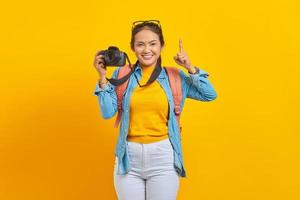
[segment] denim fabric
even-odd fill
[[[162,70],[156,81],[159,83],[166,94],[168,100],[169,106],[168,132],[170,141],[174,151],[174,166],[179,175],[186,178],[186,173],[184,167],[182,152],[180,131],[174,111],[174,103],[171,89],[169,84],[168,77],[165,70]],[[130,102],[130,97],[133,91],[138,85],[133,75],[132,75],[129,80],[127,89],[124,95],[122,104],[123,108],[122,116],[120,124],[118,140],[115,150],[115,154],[118,158],[119,163],[117,172],[120,176],[130,172],[131,166],[129,158],[127,144],[126,146],[129,124],[129,119],[130,112],[129,108]],[[212,85],[208,79],[208,73],[198,68],[199,72],[195,74],[186,74],[180,69],[180,73],[182,88],[182,94],[183,96],[181,104],[181,110],[183,110],[184,103],[186,98],[189,98],[202,101],[212,101],[217,97],[216,93]],[[106,119],[112,118],[117,112],[117,99],[113,84],[108,83],[104,89],[101,89],[97,83],[94,94],[98,96],[98,100],[102,117]],[[134,72],[140,81],[142,74],[142,68],[138,65]],[[113,78],[117,78],[119,68],[117,68],[112,75]]]
[[[114,186],[119,200],[168,200],[176,200],[177,193],[179,186],[179,177],[173,165],[173,148],[168,138],[161,141],[145,144],[133,142],[127,142],[130,164],[131,162],[131,170],[125,175],[117,175],[118,164],[118,160],[116,156],[114,170]]]

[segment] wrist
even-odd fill
[[[195,74],[197,71],[195,67],[193,66],[192,66],[188,68],[188,72],[191,74]]]
[[[199,69],[198,67],[191,67],[194,69],[190,70],[189,69],[189,74],[193,74],[191,75],[195,74],[198,74],[200,70]]]
[[[102,88],[104,88],[108,81],[107,82],[106,78],[99,78],[98,81],[99,86]]]
[[[99,78],[98,83],[101,84],[107,84],[108,81],[106,80],[100,80]]]
[[[101,76],[98,78],[98,82],[107,82],[107,80],[105,76]]]
[[[101,83],[99,82],[98,84],[101,89],[104,89],[106,87],[107,83],[103,82],[105,83]]]
[[[99,79],[106,79],[106,74],[107,73],[103,74],[99,72],[98,71],[98,75]]]

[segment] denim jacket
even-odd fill
[[[168,131],[169,139],[173,147],[174,157],[174,167],[180,177],[186,177],[186,174],[183,161],[180,130],[174,111],[174,104],[171,90],[166,72],[163,68],[156,81],[160,84],[166,95],[168,100],[169,108]],[[123,110],[120,123],[119,134],[115,151],[115,156],[117,156],[119,165],[118,166],[117,175],[125,175],[131,168],[128,151],[126,138],[127,138],[129,126],[130,104],[130,97],[133,91],[138,84],[133,74],[129,79],[128,86],[123,98]],[[180,73],[182,88],[182,93],[181,112],[183,109],[184,103],[186,98],[189,98],[202,101],[213,101],[217,96],[212,84],[208,80],[208,73],[198,68],[200,70],[195,74],[186,74],[180,69]],[[112,118],[117,112],[117,99],[113,84],[107,83],[104,89],[101,89],[97,83],[94,94],[99,97],[98,98],[101,114],[104,119]],[[141,79],[142,71],[141,67],[138,65],[134,72],[139,80]],[[119,67],[113,73],[112,78],[117,78]]]

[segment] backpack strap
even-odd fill
[[[117,128],[120,122],[122,114],[123,108],[122,110],[122,106],[123,96],[128,84],[129,78],[127,81],[120,85],[115,87],[116,94],[117,98],[117,102],[118,114],[115,123],[114,127]],[[118,75],[118,79],[122,78],[127,75],[130,71],[131,69],[129,65],[125,65],[124,67],[120,67]]]
[[[180,125],[180,118],[181,110],[180,106],[182,99],[182,95],[181,80],[179,72],[179,69],[178,69],[174,67],[165,67],[169,80],[170,85],[172,92],[174,103],[174,110],[177,121],[181,133],[182,128]]]

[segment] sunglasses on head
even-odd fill
[[[160,21],[158,20],[145,20],[143,21],[134,21],[132,25],[132,29],[136,26],[140,24],[152,23],[157,24],[161,29]]]

